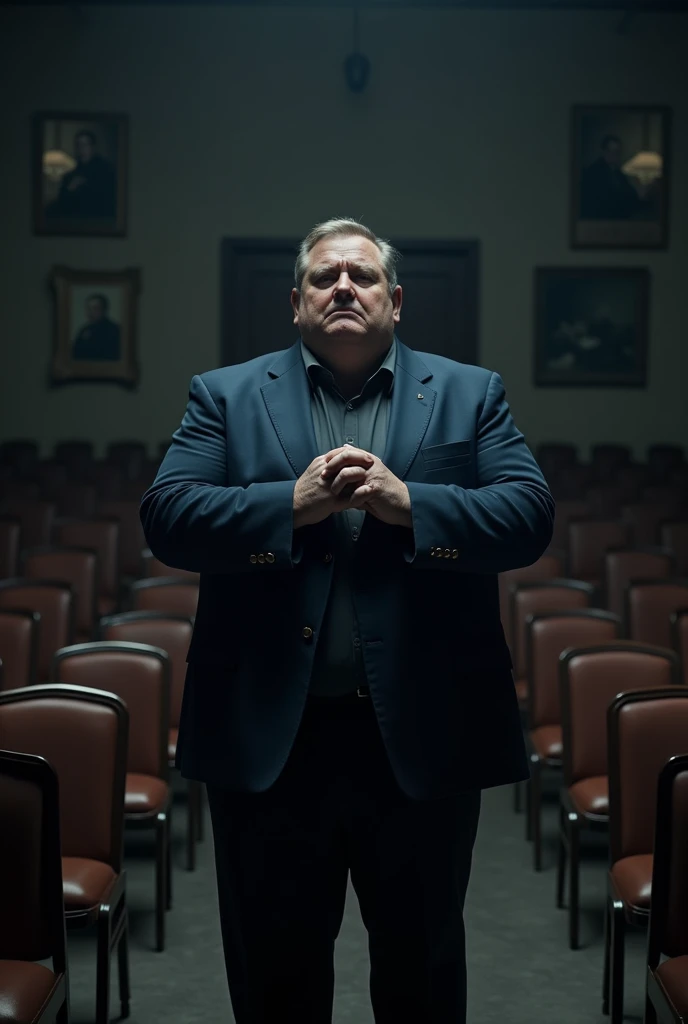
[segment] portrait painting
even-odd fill
[[[572,130],[571,218],[571,245],[580,248],[665,248],[668,243],[668,215],[670,168],[670,111],[663,107],[576,106],[573,111]]]
[[[541,386],[613,386],[642,387],[646,385],[646,373],[649,297],[649,272],[643,268],[608,268],[569,267],[565,268],[537,268],[535,274],[535,384]]]
[[[35,115],[33,164],[34,186],[34,229],[37,234],[121,236],[126,233],[127,162],[127,119],[125,115],[40,113]]]
[[[82,271],[56,266],[52,276],[55,304],[54,348],[50,380],[55,384],[82,381],[108,381],[131,387],[138,383],[138,363],[136,345],[137,300],[140,288],[139,270],[132,268],[120,271]]]

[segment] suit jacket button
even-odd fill
[[[252,564],[256,564],[257,560],[257,556],[255,554],[251,554],[249,559]]]
[[[433,557],[435,556],[436,550],[434,546],[430,548],[430,556]]]
[[[446,558],[450,558],[451,556],[451,550],[447,548],[447,549],[444,550],[444,557]]]
[[[275,562],[275,557],[274,553],[270,552],[266,553],[265,558],[266,562],[270,563],[271,564]]]
[[[259,553],[258,556],[258,561],[261,565],[265,563],[265,556],[263,553]]]
[[[333,557],[331,552],[327,552],[324,556],[324,559],[323,559],[325,563],[329,563],[331,562]]]
[[[458,553],[459,555],[458,549],[453,549],[452,552],[452,558],[454,559],[458,558]]]
[[[311,627],[305,626],[302,631],[303,638],[307,640],[311,639],[313,635],[313,631]]]

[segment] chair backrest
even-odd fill
[[[85,440],[70,440],[56,443],[53,450],[55,460],[64,464],[74,479],[87,470],[94,458],[93,442]]]
[[[27,577],[56,580],[68,583],[73,591],[75,607],[75,629],[80,636],[91,636],[97,619],[98,573],[97,553],[88,548],[81,549],[58,547],[48,547],[29,550],[24,555],[24,572]]]
[[[50,495],[57,507],[57,515],[60,517],[82,519],[88,520],[96,514],[97,492],[95,484],[78,481],[68,480],[63,484],[54,488]],[[56,542],[62,544],[64,543],[56,532],[55,537]]]
[[[561,720],[559,684],[559,657],[567,649],[614,643],[620,637],[621,623],[619,617],[600,609],[574,609],[529,615],[526,620],[526,674],[528,681],[528,723],[531,730],[546,725],[559,725]]]
[[[507,643],[511,646],[511,589],[513,585],[520,583],[541,581],[546,579],[561,578],[563,571],[562,559],[559,555],[545,553],[534,563],[528,566],[506,571],[498,575],[500,610],[500,616]]]
[[[141,577],[143,570],[142,552],[147,547],[139,513],[139,502],[135,501],[118,500],[116,501],[101,501],[98,508],[100,516],[116,519],[119,524],[119,571],[121,575],[131,576],[135,579]]]
[[[615,471],[613,479],[615,483],[623,489],[628,501],[634,500],[639,494],[643,487],[647,485],[651,479],[651,474],[649,468],[644,464],[631,463],[620,467]]]
[[[175,568],[168,566],[153,555],[149,548],[145,547],[142,553],[144,573],[144,578],[158,577],[187,579],[195,582],[199,582],[200,574],[186,570]]]
[[[652,444],[647,451],[647,462],[653,474],[654,478],[659,480],[667,478],[674,470],[680,468],[685,462],[685,452],[681,446],[672,444]]]
[[[594,586],[578,580],[550,579],[550,580],[513,584],[511,590],[511,654],[516,677],[521,678],[526,675],[526,621],[529,615],[565,610],[587,608],[591,606],[595,591]]]
[[[98,593],[102,596],[115,599],[118,594],[119,544],[119,524],[117,519],[88,519],[58,520],[55,525],[55,535],[56,543],[63,547],[79,549],[91,549],[96,552],[98,560]]]
[[[625,611],[625,591],[631,579],[662,578],[669,578],[675,571],[674,555],[670,550],[658,548],[632,549],[609,549],[604,556],[605,606],[610,610],[623,618]]]
[[[97,491],[100,500],[118,500],[121,496],[126,477],[124,469],[120,466],[110,462],[94,462],[89,469],[88,476],[90,481],[95,484]]]
[[[688,607],[678,609],[671,615],[672,647],[678,656],[681,668],[682,680],[685,685],[688,685]]]
[[[598,645],[586,648],[573,648],[560,654],[559,665],[564,781],[567,787],[582,779],[606,775],[608,768],[607,743],[607,709],[617,694],[634,690],[646,690],[653,687],[661,689],[680,684],[678,657],[672,651],[626,641],[609,645]]]
[[[102,618],[99,627],[100,640],[129,642],[152,645],[165,651],[170,659],[171,675],[170,726],[177,729],[179,725],[187,665],[186,659],[193,631],[193,620],[189,617],[146,611],[136,611]]]
[[[52,958],[55,972],[66,973],[66,948],[62,875],[58,781],[54,770],[44,758],[31,754],[0,750],[0,819],[2,823],[2,841],[0,845],[0,904],[2,908],[2,926],[0,930],[0,960],[38,961]]]
[[[627,636],[640,642],[671,647],[671,615],[680,608],[688,606],[688,580],[683,578],[663,579],[634,579],[629,582],[626,593],[625,631]]]
[[[688,874],[685,867],[688,862],[688,753],[671,756],[662,769],[658,780],[653,855],[652,897],[648,941],[648,963],[655,969],[662,955],[673,957],[688,955]]]
[[[20,546],[22,549],[51,544],[52,532],[56,515],[56,505],[52,502],[33,497],[22,498],[16,497],[3,500],[0,504],[0,514],[19,520],[21,525],[20,534]]]
[[[146,644],[102,641],[75,645],[56,652],[53,664],[53,680],[65,684],[102,689],[117,694],[126,705],[129,712],[129,743],[127,767],[129,772],[159,777],[168,780],[168,746],[170,691],[170,662],[165,650]]]
[[[197,610],[199,586],[196,582],[175,577],[154,577],[146,579],[138,580],[133,583],[130,590],[132,610],[146,610],[174,614],[194,618]]]
[[[624,504],[621,510],[621,519],[628,527],[630,531],[632,544],[637,547],[652,546],[658,543],[661,523],[674,517],[679,506],[675,503],[642,501],[633,503]]]
[[[676,559],[676,571],[679,576],[688,575],[688,521],[669,521],[661,524],[660,529],[661,545],[666,548],[672,550]]]
[[[582,519],[569,522],[569,574],[572,578],[593,581],[601,580],[603,573],[603,558],[608,548],[628,547],[628,527],[620,521],[613,519]]]
[[[23,474],[29,473],[39,460],[39,446],[35,440],[27,439],[12,439],[0,443],[0,463],[9,463]]]
[[[604,479],[614,474],[617,470],[626,465],[631,461],[632,452],[629,446],[616,443],[599,443],[591,446],[590,461],[600,479]]]
[[[74,637],[75,623],[75,607],[73,594],[69,583],[53,580],[20,578],[0,581],[0,609],[18,609],[40,615],[37,674],[38,680],[44,682],[49,680],[53,654],[56,650],[71,643]]]
[[[21,532],[21,524],[19,519],[8,517],[0,517],[0,579],[13,577],[17,575],[18,570]]]
[[[605,483],[586,489],[585,499],[590,509],[590,517],[602,519],[614,519],[619,516],[622,504],[626,499],[626,489],[621,485],[610,483]]]
[[[62,855],[98,860],[108,864],[118,873],[121,869],[124,802],[128,733],[128,713],[125,705],[115,694],[89,688],[48,685],[38,686],[0,693],[0,738],[5,747],[45,757],[58,775]]]
[[[20,609],[4,608],[0,607],[0,657],[3,663],[3,675],[0,689],[16,689],[26,686],[34,685],[37,681],[39,645],[40,615],[36,612]]]
[[[612,701],[607,714],[608,736],[610,851],[612,864],[625,857],[653,852],[657,789],[660,772],[668,759],[678,753],[684,753],[688,742],[688,688],[678,687],[622,693]]]
[[[566,552],[568,545],[568,528],[570,520],[583,518],[590,515],[590,510],[586,501],[582,499],[563,499],[556,502],[554,526],[550,548],[556,550]],[[565,566],[561,564],[553,575],[562,576],[565,571]],[[520,570],[510,570],[515,573]]]

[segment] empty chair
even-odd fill
[[[612,476],[621,468],[630,463],[632,454],[629,446],[616,443],[599,443],[591,446],[590,461],[599,480],[606,480]]]
[[[73,593],[69,584],[55,580],[18,578],[0,581],[0,610],[21,610],[31,613],[37,613],[40,617],[37,663],[37,677],[39,682],[46,682],[50,677],[53,653],[60,647],[65,646],[73,641],[75,628],[75,610]]]
[[[621,509],[621,519],[629,528],[631,543],[636,547],[655,546],[659,541],[661,523],[673,519],[678,509],[678,503],[656,502],[642,501],[638,503],[626,504]]]
[[[651,885],[652,901],[649,924],[647,963],[647,995],[645,1017],[646,1024],[688,1020],[688,892],[685,881],[688,858],[688,753],[670,757],[660,773],[657,790],[652,880]]]
[[[615,519],[619,517],[622,505],[626,499],[626,491],[622,486],[611,483],[597,485],[586,490],[585,500],[589,508],[590,517],[601,519]]]
[[[668,578],[672,576],[675,566],[673,552],[661,548],[631,549],[611,549],[606,552],[604,560],[604,586],[605,606],[611,611],[620,616],[624,616],[626,589],[632,579]]]
[[[544,554],[534,563],[528,566],[505,571],[498,576],[500,608],[500,616],[507,643],[511,646],[511,612],[510,607],[511,589],[516,583],[541,581],[546,579],[561,578],[563,571],[562,556],[548,552]]]
[[[95,516],[97,503],[97,491],[94,484],[80,481],[67,480],[59,486],[52,488],[50,498],[55,502],[58,518],[89,519]]]
[[[615,698],[608,710],[610,857],[606,910],[603,1012],[610,1012],[611,1024],[623,1024],[625,932],[627,925],[647,926],[650,908],[657,789],[660,773],[667,760],[676,754],[685,752],[688,733],[688,690],[681,686],[668,689],[623,693]]]
[[[58,777],[61,833],[63,898],[67,930],[97,926],[96,1024],[109,1024],[110,961],[113,951],[118,950],[119,986],[122,1017],[129,1016],[128,923],[125,874],[122,869],[122,833],[128,726],[127,708],[116,695],[95,689],[44,685],[0,693],[0,735],[6,747],[45,757]]]
[[[193,620],[189,617],[162,614],[154,611],[139,611],[125,613],[101,619],[98,638],[109,641],[122,641],[149,644],[166,651],[170,659],[171,675],[170,724],[168,743],[169,766],[174,768],[182,702],[187,666],[186,660],[193,630]],[[192,871],[195,866],[195,842],[201,835],[201,801],[202,783],[189,779],[188,785],[187,868]]]
[[[33,547],[47,545],[51,543],[53,527],[56,515],[56,507],[54,503],[37,498],[21,498],[17,497],[0,501],[0,515],[20,520],[20,548],[25,549]]]
[[[672,646],[679,659],[683,683],[688,686],[688,607],[676,610],[670,617],[672,636]]]
[[[130,588],[132,610],[149,610],[195,618],[198,600],[198,585],[195,581],[174,577],[154,577],[135,581]]]
[[[124,469],[119,465],[109,462],[94,462],[90,467],[88,473],[88,480],[96,486],[99,500],[104,501],[117,500],[121,498],[126,478]]]
[[[56,652],[53,664],[53,679],[66,684],[103,689],[115,694],[123,700],[129,710],[129,739],[124,807],[125,821],[131,827],[154,829],[156,837],[156,949],[162,952],[165,942],[165,911],[170,899],[170,857],[168,759],[170,664],[166,652],[150,645],[118,642],[95,642],[71,646]]]
[[[671,648],[671,617],[678,609],[688,606],[688,579],[682,578],[632,580],[626,589],[625,634],[635,641],[667,647]]]
[[[626,500],[630,502],[637,498],[644,487],[649,485],[651,480],[651,474],[648,466],[643,464],[629,463],[616,470],[613,477],[613,481],[617,486],[621,487],[626,497]]]
[[[562,766],[562,733],[559,688],[559,657],[566,649],[612,643],[619,638],[621,625],[619,617],[598,609],[576,609],[529,615],[526,621],[526,667],[528,682],[528,742],[531,771],[529,790],[530,833],[533,840],[534,869],[539,872],[542,866],[541,839],[541,777],[544,768],[560,770]]]
[[[71,588],[74,601],[74,626],[76,639],[84,641],[92,638],[97,620],[98,565],[96,553],[90,549],[48,547],[29,550],[24,557],[24,572],[27,577],[38,579],[49,579],[68,584]]]
[[[35,467],[32,473],[32,478],[39,486],[42,497],[53,501],[53,492],[64,486],[67,482],[68,478],[67,468],[62,464],[53,460],[41,460]]]
[[[3,666],[3,673],[0,689],[15,689],[36,684],[38,677],[38,665],[40,614],[29,610],[0,607],[0,656]]]
[[[34,755],[0,750],[0,818],[3,828],[3,840],[0,846],[0,904],[2,908],[2,928],[0,934],[0,1011],[5,1021],[38,1024],[69,1024],[69,994],[62,882],[59,800],[56,774],[46,760]],[[51,968],[37,962],[51,959]]]
[[[655,444],[648,447],[647,454],[647,462],[654,479],[658,481],[663,481],[668,479],[674,471],[679,469],[685,464],[685,452],[681,446],[670,444]]]
[[[101,501],[98,507],[99,516],[117,520],[119,524],[119,576],[137,579],[146,574],[143,567],[143,552],[146,547],[146,543],[140,519],[138,501],[117,500],[119,501]],[[167,570],[163,575],[169,575],[171,570]]]
[[[68,474],[72,479],[85,479],[88,469],[93,461],[94,455],[92,442],[85,440],[69,440],[56,443],[53,450],[54,460],[63,464],[67,468]]]
[[[28,476],[39,460],[39,446],[35,440],[25,439],[14,439],[0,443],[0,463],[10,464],[21,476]]]
[[[626,641],[611,645],[572,649],[561,654],[559,667],[563,752],[563,786],[560,790],[560,836],[557,879],[557,906],[562,908],[568,860],[568,927],[570,949],[579,948],[579,887],[580,833],[583,829],[606,832],[608,828],[609,808],[607,709],[616,695],[624,691],[645,690],[655,686],[660,689],[679,684],[678,659],[670,651]]]
[[[663,522],[660,527],[660,544],[674,553],[676,560],[676,570],[679,576],[688,576],[688,520],[682,521]]]
[[[74,548],[90,548],[96,552],[98,561],[98,581],[96,605],[98,617],[112,613],[117,607],[119,603],[119,524],[117,519],[99,518],[90,519],[58,520],[55,525],[55,541],[59,546]]]
[[[195,572],[168,566],[153,555],[149,548],[145,547],[142,553],[144,573],[144,578],[155,577],[170,577],[175,576],[181,579],[187,579],[192,580],[198,583],[200,579],[200,574]],[[526,567],[534,570],[534,574],[532,578],[540,578],[538,571],[535,567],[542,561],[542,557],[534,566]],[[510,572],[528,571],[524,570],[510,570]],[[546,559],[549,556],[541,556]]]
[[[629,531],[626,525],[616,520],[602,519],[582,519],[569,522],[569,541],[568,545],[569,565],[568,573],[570,577],[592,583],[596,586],[600,585],[604,569],[603,564],[605,552],[612,548],[623,548],[629,546]]]
[[[21,528],[20,520],[9,517],[0,517],[0,579],[16,576],[18,572]]]

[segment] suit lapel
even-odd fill
[[[272,379],[261,387],[261,392],[278,438],[297,477],[301,475],[318,454],[312,416],[310,389],[300,350],[300,341],[279,356],[268,372]]]
[[[417,453],[430,421],[437,393],[425,383],[432,378],[432,373],[416,353],[397,340],[397,353],[389,423],[383,463],[400,479],[404,479]]]

